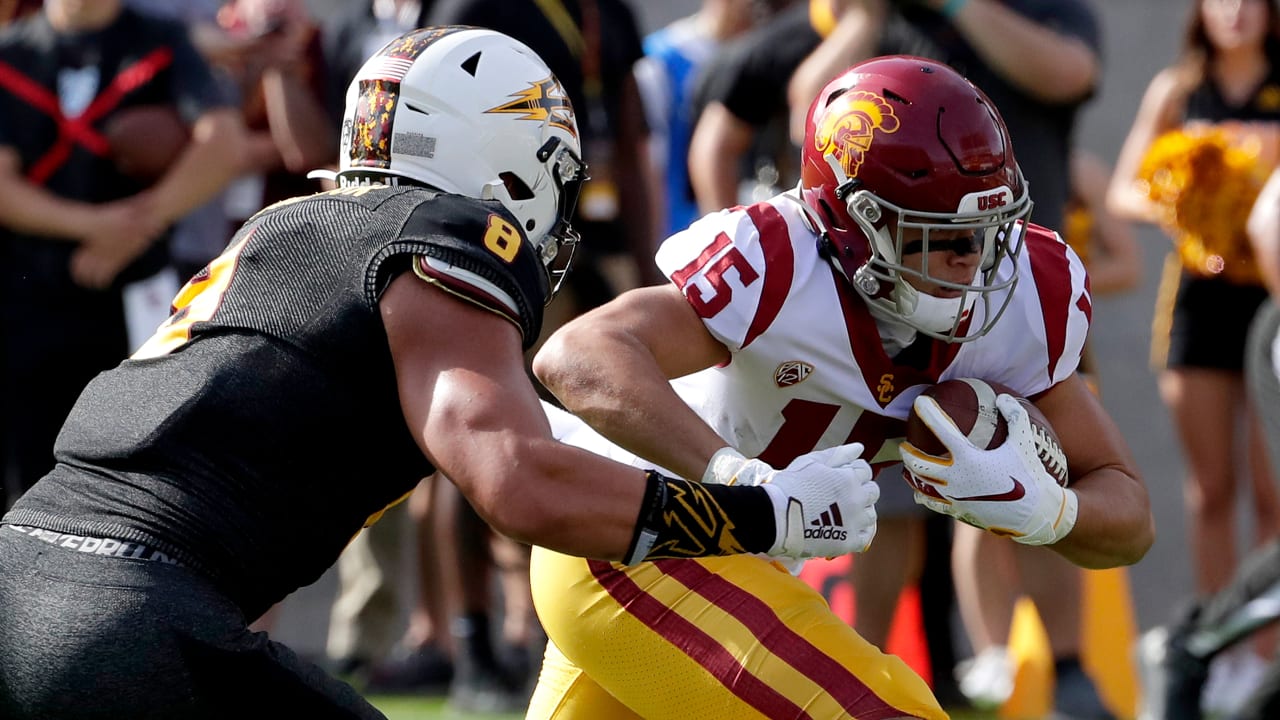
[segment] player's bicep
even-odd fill
[[[516,449],[512,443],[485,443],[482,454],[472,441],[481,434],[550,436],[549,427],[523,367],[520,332],[512,323],[497,314],[453,296],[409,272],[396,277],[381,297],[379,306],[393,360],[402,409],[409,428],[421,448],[436,465],[452,474],[478,472],[481,466],[493,467],[504,459],[493,454]]]

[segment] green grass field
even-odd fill
[[[393,696],[373,696],[369,699],[388,716],[389,720],[459,720],[463,718],[467,720],[522,720],[523,714],[463,714],[452,711],[446,706],[444,697]],[[965,711],[952,713],[952,720],[995,720],[996,714]]]
[[[443,697],[383,696],[374,696],[369,699],[388,716],[389,720],[452,720],[456,718],[466,718],[470,720],[521,720],[523,714],[479,714],[471,713],[463,714],[452,711],[447,707]]]

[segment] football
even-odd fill
[[[1034,433],[1037,453],[1044,468],[1061,486],[1066,486],[1069,480],[1066,459],[1056,434],[1046,417],[1033,403],[1004,385],[975,378],[958,378],[940,382],[925,389],[921,394],[933,398],[971,443],[982,449],[992,449],[1000,446],[1007,438],[1008,426],[995,405],[996,396],[1001,393],[1013,395],[1027,409]],[[947,449],[912,408],[906,426],[906,440],[925,453],[942,456],[947,454]]]
[[[182,151],[189,139],[189,129],[174,107],[161,105],[149,105],[124,109],[109,117],[103,131],[109,147],[110,156],[122,174],[139,180],[152,181],[163,175]]]

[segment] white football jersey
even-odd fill
[[[808,228],[796,200],[781,195],[765,202],[708,215],[663,243],[656,256],[658,266],[683,293],[711,333],[731,350],[731,362],[672,381],[676,390],[733,448],[781,469],[798,455],[848,442],[862,442],[866,448],[865,458],[878,468],[899,461],[897,449],[912,401],[926,386],[951,377],[978,377],[1001,383],[1027,396],[1041,392],[1068,377],[1077,368],[1090,321],[1091,307],[1086,272],[1080,260],[1053,231],[1034,225],[1018,229],[1026,243],[1017,260],[1019,276],[1009,308],[986,336],[956,345],[923,337],[895,357],[889,356],[868,305],[818,250],[818,235]],[[609,443],[574,417],[549,407],[557,437],[624,462],[653,466]],[[1013,261],[1005,260],[999,274],[1005,279],[1013,269]],[[984,304],[975,304],[973,324],[981,323]],[[992,307],[1000,307],[1004,297],[994,297]]]
[[[889,357],[867,303],[818,251],[818,236],[806,226],[802,210],[793,198],[779,196],[762,203],[709,215],[665,242],[657,253],[657,265],[683,292],[710,332],[733,352],[730,363],[673,381],[677,391],[734,447],[748,457],[757,457],[779,468],[800,454],[852,441],[862,442],[872,464],[894,462],[912,401],[929,384],[956,377],[978,377],[1004,384],[1025,395],[1040,393],[1075,372],[1087,333],[1091,309],[1085,269],[1077,256],[1051,231],[1034,225],[1016,229],[1026,243],[1017,260],[1019,278],[1010,307],[986,336],[957,345],[923,337],[896,357]],[[973,324],[982,322],[983,302],[975,304]],[[1007,259],[999,274],[1006,279],[1014,264]],[[1004,297],[994,297],[992,307],[999,307]]]

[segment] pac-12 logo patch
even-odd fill
[[[781,388],[789,387],[804,381],[814,370],[813,366],[802,361],[787,361],[780,364],[775,371],[774,380],[777,386]]]

